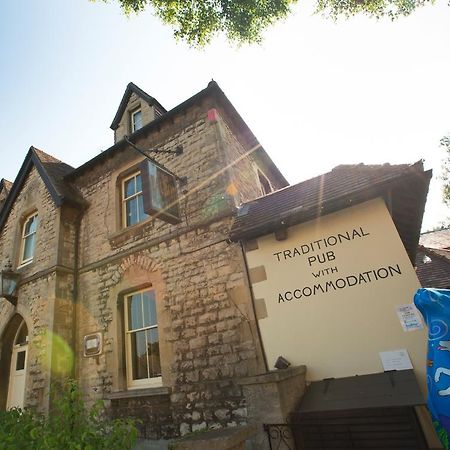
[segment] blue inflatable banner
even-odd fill
[[[427,379],[428,395],[428,407],[432,417],[434,427],[445,449],[449,450],[450,420],[450,305],[450,290],[420,288],[415,295],[414,303],[422,314],[428,327]]]

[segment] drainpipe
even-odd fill
[[[81,222],[83,214],[83,210],[78,212],[75,222],[74,254],[73,286],[73,308],[72,333],[73,350],[74,354],[74,360],[72,372],[71,376],[76,380],[78,380],[78,362],[76,357],[77,343],[77,319],[79,284],[79,252],[80,238]]]

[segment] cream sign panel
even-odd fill
[[[410,303],[419,283],[383,200],[377,199],[288,229],[288,239],[277,241],[273,234],[258,239],[258,248],[246,253],[251,275],[253,287],[260,328],[269,366],[273,365],[278,356],[282,355],[293,364],[307,364],[309,379],[313,380],[383,371],[379,355],[383,351],[406,349],[416,370],[424,381],[426,336],[424,330],[405,331],[399,319],[396,307]]]

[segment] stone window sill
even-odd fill
[[[130,390],[111,393],[106,396],[107,399],[111,400],[131,398],[142,397],[156,396],[169,395],[171,391],[169,387],[152,387],[154,388],[136,389],[130,389]]]
[[[120,230],[109,235],[108,238],[113,248],[121,245],[127,241],[138,236],[141,236],[144,232],[153,228],[153,224],[154,218],[150,217],[143,221],[136,224],[132,226],[121,229]]]

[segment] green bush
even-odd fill
[[[97,402],[90,410],[86,407],[81,397],[81,393],[75,381],[68,381],[61,388],[54,392],[51,412],[47,418],[31,410],[14,409],[0,412],[0,450],[124,450],[132,448],[137,438],[137,430],[133,419],[122,419],[110,420],[106,418],[102,402]]]

